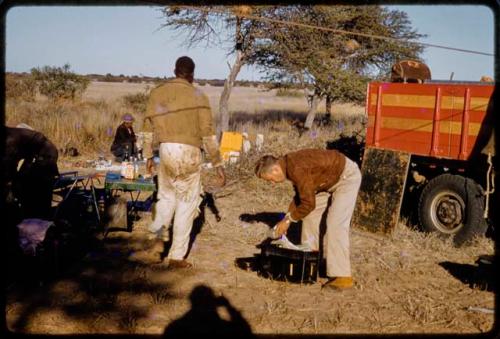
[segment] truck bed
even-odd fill
[[[395,83],[373,82],[368,85],[366,101],[366,111],[368,118],[366,145],[370,147],[403,151],[418,155],[461,160],[467,160],[471,154],[479,135],[492,128],[486,125],[485,118],[487,114],[494,114],[491,110],[491,102],[494,85],[490,83],[481,83],[433,82],[420,84],[410,83]]]

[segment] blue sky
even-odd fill
[[[182,55],[189,55],[195,60],[197,67],[195,77],[200,78],[225,78],[228,72],[227,61],[232,62],[224,50],[200,47],[188,49],[181,46],[182,38],[167,29],[158,30],[162,23],[161,14],[156,7],[69,7],[56,6],[52,7],[13,7],[6,13],[6,71],[27,72],[33,67],[48,65],[61,66],[68,62],[74,71],[81,74],[91,73],[160,76],[171,76],[175,59]],[[429,36],[421,41],[430,43],[494,53],[494,16],[490,9],[483,6],[456,6],[393,6],[389,7],[407,12],[414,28]],[[493,76],[494,57],[462,53],[428,47],[422,56],[431,69],[433,79],[448,79],[453,71],[455,80],[478,80],[483,75]],[[256,69],[244,67],[237,79],[259,80],[260,75]]]

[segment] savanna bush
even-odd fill
[[[146,110],[147,103],[149,96],[148,91],[147,91],[143,93],[129,94],[123,96],[123,101],[126,106],[131,108],[134,112],[141,113],[145,112]]]
[[[45,96],[52,100],[65,99],[69,99],[73,100],[81,96],[88,86],[90,81],[84,76],[79,75],[71,71],[69,63],[64,65],[63,67],[58,67],[45,66],[41,68],[31,68],[31,75],[36,83],[39,93]]]
[[[33,102],[35,100],[36,92],[36,83],[32,77],[28,76],[21,77],[12,75],[13,74],[7,74],[5,78],[5,84],[6,98],[9,99],[20,100],[29,102]]]
[[[278,88],[278,90],[276,92],[276,96],[279,97],[296,97],[300,98],[304,97],[304,94],[299,91],[285,88]]]
[[[21,122],[25,123],[44,134],[56,145],[58,149],[77,148],[80,153],[87,154],[108,152],[113,139],[115,130],[119,123],[121,115],[126,111],[122,105],[117,106],[103,102],[87,103],[68,101],[61,102],[43,101],[29,102],[8,100],[6,104],[5,115],[7,125],[14,126]]]

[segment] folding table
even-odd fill
[[[116,195],[118,191],[129,192],[131,200],[130,201],[131,208],[127,212],[127,218],[131,218],[133,221],[138,215],[138,206],[140,194],[146,191],[152,192],[156,191],[156,185],[152,178],[150,179],[145,179],[141,178],[133,180],[122,178],[119,172],[107,172],[105,179],[104,188],[106,192],[106,196],[111,196]],[[127,224],[127,230],[131,232],[131,225]],[[105,235],[109,231],[105,225]]]

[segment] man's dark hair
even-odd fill
[[[277,158],[272,155],[265,155],[258,161],[255,168],[255,172],[256,176],[260,178],[262,174],[267,173],[268,173],[271,167],[278,162],[278,158]]]
[[[178,58],[175,64],[175,72],[176,76],[180,77],[185,78],[194,74],[195,64],[193,60],[189,57],[187,56],[183,56]]]

